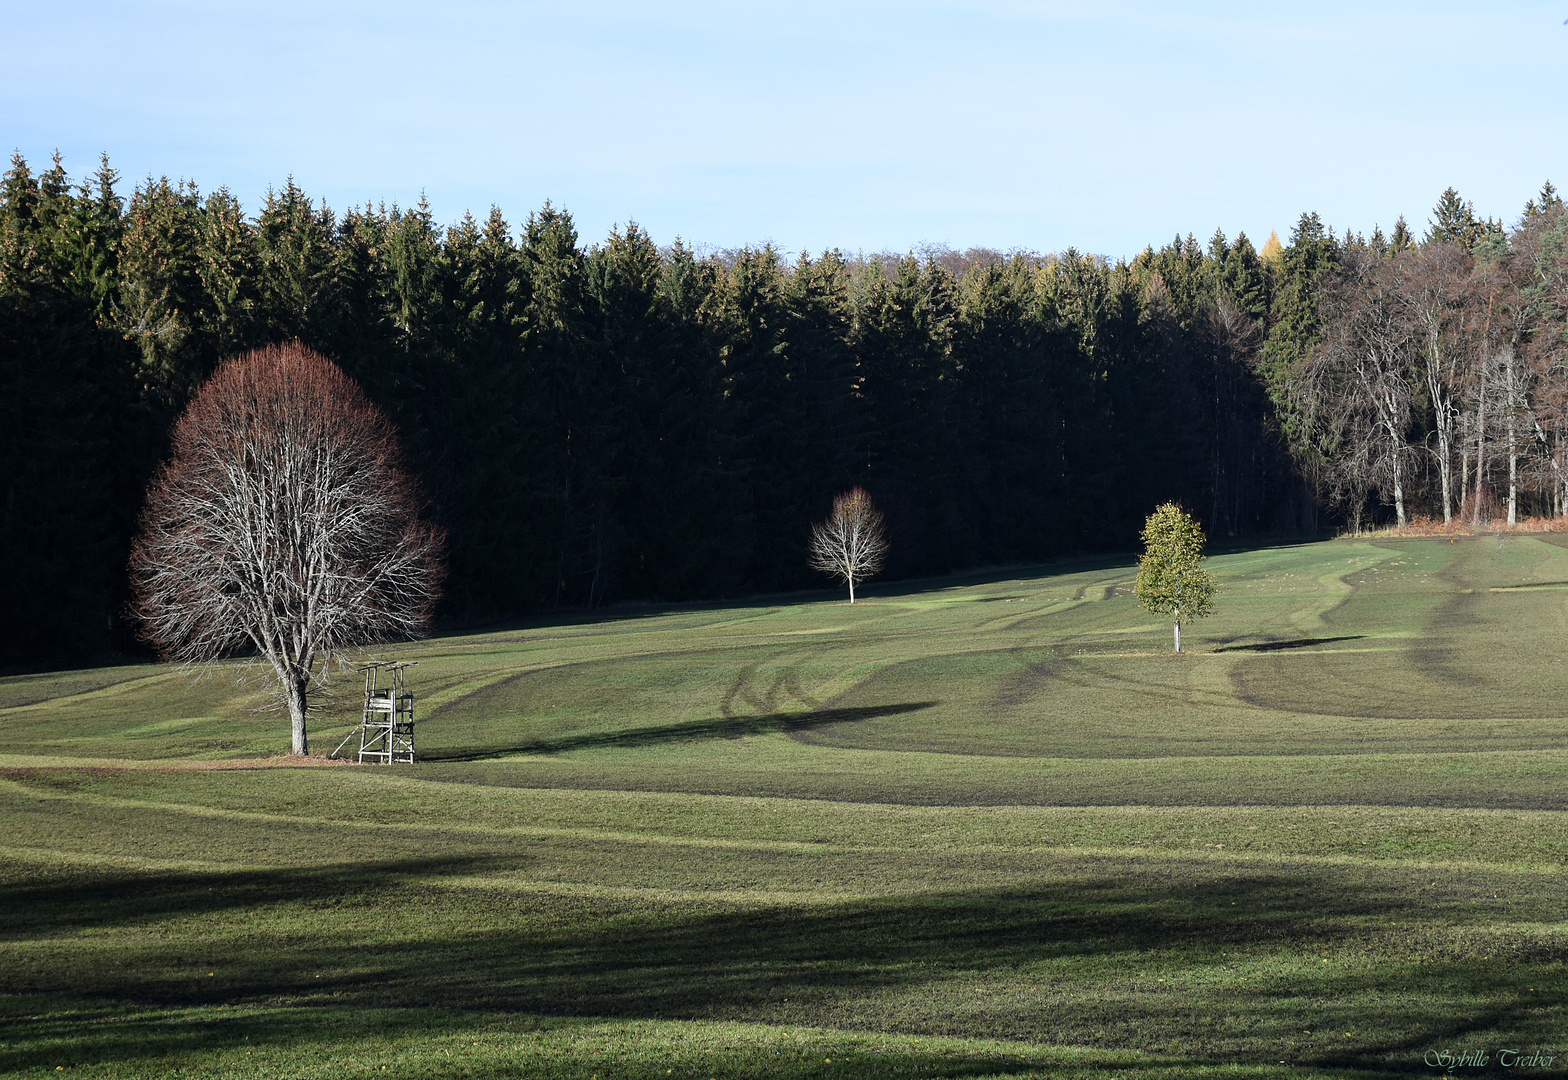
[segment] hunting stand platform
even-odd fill
[[[368,663],[360,669],[365,674],[365,697],[362,723],[343,740],[331,756],[335,757],[352,739],[356,733],[360,735],[359,762],[411,763],[415,760],[414,739],[414,697],[406,688],[405,671],[418,663],[382,661]]]

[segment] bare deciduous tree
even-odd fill
[[[1471,259],[1455,244],[1437,243],[1396,253],[1392,260],[1396,288],[1406,317],[1410,320],[1418,370],[1432,411],[1444,523],[1452,523],[1456,501],[1463,501],[1462,478],[1457,500],[1451,469],[1458,420],[1461,414],[1460,399],[1468,368],[1463,329],[1469,295],[1466,287]]]
[[[1374,485],[1383,489],[1394,506],[1398,527],[1406,526],[1405,463],[1409,453],[1408,435],[1414,403],[1412,329],[1402,310],[1389,263],[1370,252],[1352,252],[1346,257],[1341,278],[1326,293],[1324,304],[1328,333],[1304,368],[1302,386],[1310,387],[1319,413],[1340,417],[1340,423],[1363,430],[1370,426],[1378,432],[1377,440],[1355,440],[1366,454],[1363,460]],[[1351,423],[1356,414],[1364,414],[1370,424]]]
[[[1293,411],[1293,449],[1313,486],[1359,527],[1362,508],[1372,491],[1393,504],[1398,524],[1405,524],[1408,504],[1440,506],[1445,523],[1479,527],[1496,509],[1511,526],[1531,511],[1563,514],[1568,508],[1568,213],[1549,186],[1508,237],[1489,227],[1468,243],[1438,234],[1416,248],[1349,242],[1320,299],[1324,336],[1308,361],[1289,371],[1283,383]],[[1425,442],[1432,458],[1435,492],[1413,465],[1413,450]]]
[[[832,511],[827,520],[814,526],[809,551],[811,568],[837,577],[847,583],[851,605],[855,602],[855,584],[880,572],[888,548],[882,515],[874,506],[868,493],[858,486],[835,498]]]
[[[134,608],[144,637],[168,660],[199,664],[253,649],[272,666],[291,719],[293,752],[305,755],[310,697],[348,647],[423,633],[438,594],[443,541],[438,529],[421,519],[414,485],[403,468],[394,428],[351,379],[328,360],[296,343],[263,349],[226,363],[202,386],[174,427],[171,455],[152,480],[131,559]]]
[[[1476,513],[1480,508],[1480,485],[1485,476],[1485,416],[1489,402],[1497,414],[1501,448],[1508,458],[1508,525],[1516,524],[1518,499],[1518,458],[1521,447],[1520,423],[1530,426],[1526,413],[1530,394],[1529,369],[1515,353],[1525,334],[1526,308],[1506,260],[1477,259],[1469,289],[1474,296],[1471,335],[1479,384],[1478,401],[1478,457]]]

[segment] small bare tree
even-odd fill
[[[403,468],[394,428],[347,375],[320,355],[296,343],[259,350],[225,364],[202,386],[174,427],[171,453],[150,484],[130,562],[134,602],[143,637],[168,660],[202,664],[252,648],[272,666],[291,719],[293,753],[306,755],[309,698],[347,648],[424,632],[439,590],[443,541],[438,529],[421,519],[415,487]]]
[[[882,515],[874,506],[868,493],[858,486],[835,498],[832,511],[826,521],[814,525],[809,550],[811,568],[834,576],[848,584],[850,604],[855,603],[855,585],[881,571],[888,548]]]

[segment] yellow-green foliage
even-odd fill
[[[1203,569],[1205,537],[1201,526],[1175,502],[1161,506],[1148,517],[1141,534],[1146,549],[1139,563],[1135,592],[1143,607],[1153,613],[1174,615],[1178,624],[1211,614],[1216,584],[1213,577]]]

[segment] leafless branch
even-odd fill
[[[810,564],[812,568],[834,576],[848,584],[851,604],[855,602],[855,584],[873,576],[882,569],[887,549],[883,518],[864,489],[857,487],[836,497],[828,520],[814,525],[809,548]]]
[[[344,650],[371,642],[416,636],[425,630],[439,590],[443,541],[438,529],[421,519],[415,489],[402,465],[393,427],[353,381],[329,361],[297,344],[265,348],[224,365],[200,390],[174,428],[172,454],[150,486],[131,560],[134,606],[145,638],[170,660],[200,664],[252,648],[271,664],[292,717],[294,752],[305,753],[309,697]]]

